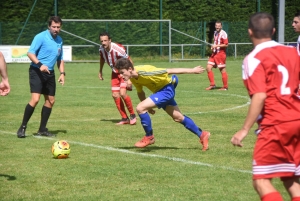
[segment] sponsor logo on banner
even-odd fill
[[[27,55],[27,53],[29,49],[29,47],[13,47],[11,48],[12,62],[31,62]]]

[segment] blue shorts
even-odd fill
[[[165,110],[166,107],[169,106],[177,106],[177,104],[174,98],[175,96],[175,90],[174,86],[175,85],[169,84],[167,85],[157,92],[153,94],[149,97],[155,104],[159,109],[162,108]]]

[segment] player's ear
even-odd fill
[[[248,29],[248,34],[250,37],[254,34],[253,33],[251,29]]]
[[[276,31],[276,28],[273,28],[272,34],[273,36]]]

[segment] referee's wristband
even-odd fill
[[[37,65],[39,68],[43,65],[41,62],[38,62]]]

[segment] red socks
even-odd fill
[[[222,75],[223,87],[228,88],[228,76],[227,72],[221,73]]]
[[[214,79],[214,75],[213,71],[211,71],[207,73],[209,81],[210,81],[210,86],[214,86],[215,84]]]
[[[127,95],[125,99],[123,99],[128,110],[130,114],[134,114],[134,112],[132,104],[131,98]]]
[[[123,102],[120,97],[115,99],[114,99],[116,106],[118,110],[119,111],[122,118],[128,118],[127,116]]]
[[[279,192],[271,192],[273,193],[269,193],[265,195],[262,197],[261,196],[261,201],[284,201]]]

